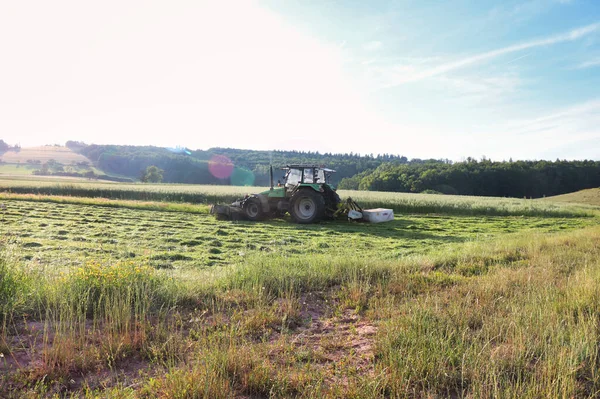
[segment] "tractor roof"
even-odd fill
[[[294,169],[311,168],[321,169],[322,170],[329,173],[335,173],[336,171],[319,165],[311,164],[290,164],[283,167],[281,168],[284,170]]]

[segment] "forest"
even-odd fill
[[[425,162],[417,159],[409,161],[406,157],[386,154],[376,156],[353,154],[339,154],[293,151],[260,151],[225,148],[213,148],[206,150],[191,150],[180,148],[164,148],[149,146],[89,145],[80,142],[70,141],[66,145],[74,151],[86,156],[100,169],[107,173],[136,178],[149,166],[153,165],[164,170],[164,182],[175,183],[252,185],[263,186],[269,185],[269,164],[275,167],[275,178],[281,178],[283,172],[276,169],[287,164],[301,163],[325,165],[337,171],[333,178],[333,183],[337,184],[343,178],[350,177],[368,170],[373,170],[384,163],[389,162],[400,164]],[[209,162],[216,156],[223,156],[230,160],[234,167],[230,178],[220,179],[212,175],[209,170]],[[432,159],[427,162],[437,162]]]
[[[484,159],[480,161],[470,158],[465,161],[456,163],[428,162],[420,164],[403,164],[385,163],[371,171],[366,171],[349,178],[343,178],[339,185],[339,189],[352,189],[419,193],[423,192],[449,194],[502,197],[537,198],[556,195],[600,186],[600,161],[567,161],[563,160],[549,161],[521,161],[495,162]]]

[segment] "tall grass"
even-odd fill
[[[24,179],[0,179],[0,191],[21,194],[51,195],[125,200],[203,203],[231,202],[243,195],[267,190],[263,187],[251,187],[208,185],[171,184],[144,184],[84,182],[63,182],[59,183],[52,181]]]
[[[600,338],[600,228],[551,235],[535,234],[506,236],[492,242],[471,242],[445,247],[428,254],[388,260],[319,254],[299,259],[276,254],[249,256],[227,269],[174,271],[172,277],[136,262],[89,263],[63,276],[52,276],[32,289],[42,290],[44,310],[39,316],[45,323],[41,368],[30,371],[26,378],[47,385],[58,382],[64,388],[73,376],[87,376],[99,370],[117,370],[130,360],[145,361],[154,371],[126,384],[127,389],[102,392],[101,386],[94,394],[129,394],[144,397],[358,397],[479,397],[483,398],[596,397],[600,391]],[[356,342],[347,340],[364,322],[377,331],[371,338],[373,357],[355,357]],[[83,388],[72,388],[75,395],[83,394]]]
[[[17,292],[13,289],[5,290],[1,293],[35,301],[26,307],[16,308],[12,302],[2,298],[4,307],[11,306],[10,313],[5,312],[5,320],[17,328],[4,334],[4,353],[8,356],[15,351],[23,348],[7,346],[7,335],[24,328],[33,321],[40,320],[44,323],[41,345],[30,348],[41,353],[38,366],[30,371],[29,379],[35,384],[44,379],[51,386],[64,384],[75,374],[83,374],[106,368],[111,369],[134,357],[155,358],[156,347],[171,339],[178,330],[167,323],[165,317],[173,308],[177,294],[169,278],[154,269],[133,262],[101,263],[91,261],[70,273],[41,276],[30,270],[29,277],[35,276],[38,280],[28,292]],[[169,337],[163,333],[170,330]],[[4,393],[0,388],[0,396]]]
[[[472,215],[505,216],[517,215],[522,216],[555,217],[576,217],[593,215],[598,210],[592,207],[527,199],[484,197],[449,195],[377,192],[340,190],[338,194],[342,197],[350,196],[360,204],[362,208],[391,208],[398,213],[435,213],[455,215]]]
[[[4,331],[10,318],[15,312],[23,310],[26,304],[26,299],[30,291],[31,279],[23,265],[18,262],[14,253],[15,247],[4,240],[0,240],[0,331]]]
[[[600,291],[600,229],[555,236],[520,236],[492,243],[470,243],[457,246],[456,251],[442,252],[391,262],[341,259],[327,260],[321,257],[302,260],[269,259],[265,257],[253,258],[217,282],[227,288],[260,293],[275,298],[291,294],[298,296],[304,292],[332,290],[342,306],[348,306],[347,298],[356,297],[351,307],[362,302],[370,315],[382,323],[377,337],[375,366],[383,396],[402,397],[595,397],[600,391],[599,355]]]
[[[598,235],[591,239],[580,234],[577,241],[557,239],[542,239],[527,249],[524,267],[503,266],[479,278],[467,280],[451,289],[416,297],[412,300],[398,305],[393,316],[383,324],[378,341],[378,367],[387,374],[387,382],[392,396],[492,397],[595,397],[600,391],[600,377],[597,370],[599,356],[598,335],[600,282],[600,264],[589,251],[598,252]]]

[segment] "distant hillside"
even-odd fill
[[[548,197],[544,198],[544,200],[555,202],[582,204],[600,206],[600,188],[593,188],[556,196]]]
[[[276,167],[292,163],[307,163],[325,165],[338,171],[333,177],[335,184],[342,179],[377,167],[385,162],[403,163],[423,161],[417,160],[408,161],[405,157],[388,155],[372,156],[362,156],[355,154],[321,154],[317,152],[282,151],[260,151],[219,148],[192,151],[180,148],[172,149],[148,146],[87,145],[78,142],[67,142],[70,148],[90,159],[95,166],[106,172],[136,178],[150,165],[154,165],[164,170],[164,181],[174,183],[252,185],[265,186],[269,184],[269,163]],[[231,161],[232,171],[228,177],[214,176],[210,169],[210,162],[215,157],[225,157]],[[275,178],[281,178],[282,171],[275,169]]]
[[[42,163],[46,163],[50,160],[54,160],[62,164],[72,164],[80,162],[90,162],[88,158],[81,154],[76,153],[67,147],[61,146],[42,146],[36,147],[21,148],[17,150],[10,150],[1,154],[0,155],[1,160],[6,163],[18,163],[25,164],[29,161],[38,161]]]
[[[94,167],[92,161],[82,154],[77,152],[72,149],[65,146],[53,145],[21,148],[20,146],[10,146],[0,139],[0,175],[16,175],[23,176],[28,175],[74,177],[92,178],[116,181],[133,181],[126,177],[109,175]]]

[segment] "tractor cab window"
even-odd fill
[[[297,185],[301,182],[302,174],[301,170],[295,169],[291,169],[287,172],[286,181],[286,187],[291,186]]]
[[[324,171],[321,169],[320,168],[317,172],[317,179],[315,183],[319,183],[321,184],[326,183],[326,177]]]
[[[312,168],[304,168],[304,183],[306,183],[310,184],[314,183],[314,172]]]

